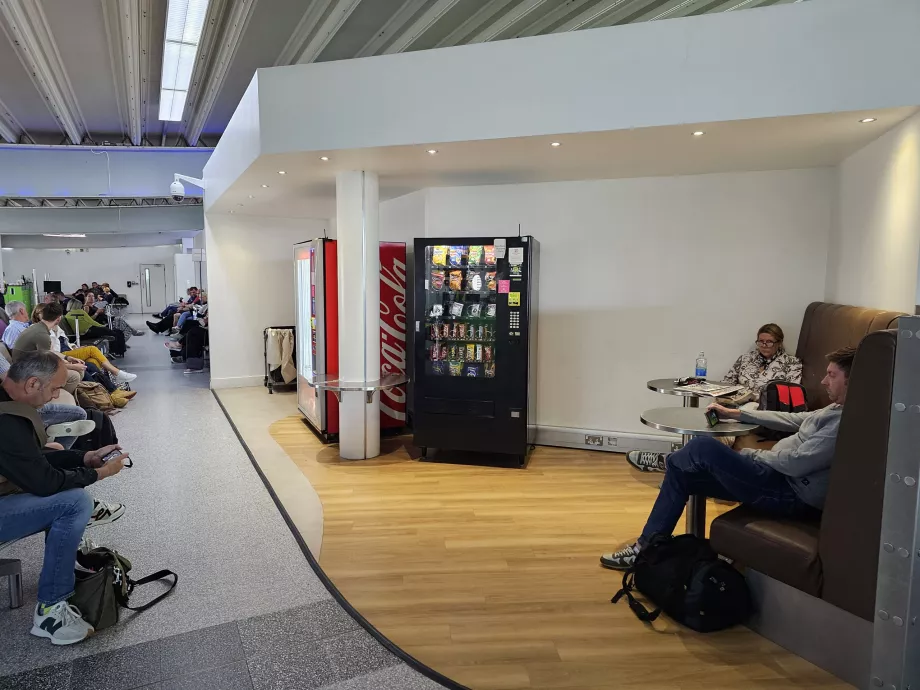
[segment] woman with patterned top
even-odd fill
[[[748,402],[745,408],[756,409],[761,393],[771,381],[780,380],[800,384],[802,376],[802,362],[796,357],[787,353],[784,347],[784,333],[778,324],[770,323],[761,327],[758,331],[754,349],[740,356],[722,380],[725,383],[743,386],[742,388],[730,397],[719,399],[720,403],[732,403],[737,406]],[[630,451],[627,455],[628,462],[634,467],[642,471],[651,471],[664,472],[667,454],[643,451]],[[734,445],[736,438],[731,436],[717,439],[729,447]]]

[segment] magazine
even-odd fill
[[[734,393],[744,388],[738,385],[719,383],[708,383],[702,383],[690,384],[682,386],[677,386],[674,390],[691,392],[696,393],[702,396],[713,397],[723,397]]]

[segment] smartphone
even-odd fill
[[[105,464],[111,460],[125,453],[123,450],[114,450],[104,456],[102,460],[102,464]],[[125,458],[125,467],[131,467],[133,463],[130,458],[130,456]]]
[[[719,418],[717,412],[714,410],[706,410],[705,414],[709,427],[715,427],[719,422]]]

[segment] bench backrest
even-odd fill
[[[889,423],[892,398],[897,330],[886,330],[868,334],[861,340],[851,373],[847,397],[841,420],[820,533],[819,547],[823,576],[822,598],[832,604],[870,621],[874,618],[878,555],[886,470]]]
[[[875,331],[893,328],[893,322],[903,313],[897,312],[820,302],[813,302],[806,308],[795,354],[803,363],[802,385],[806,390],[810,409],[819,409],[828,405],[830,401],[820,381],[824,378],[827,363],[825,357],[827,353],[842,347],[856,347],[865,335]]]

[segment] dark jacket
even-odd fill
[[[49,496],[69,489],[85,487],[97,481],[98,475],[95,469],[85,467],[83,463],[84,453],[71,451],[44,451],[32,423],[24,417],[7,414],[0,415],[0,496],[20,491],[40,496]],[[4,389],[0,388],[0,403],[13,401]]]

